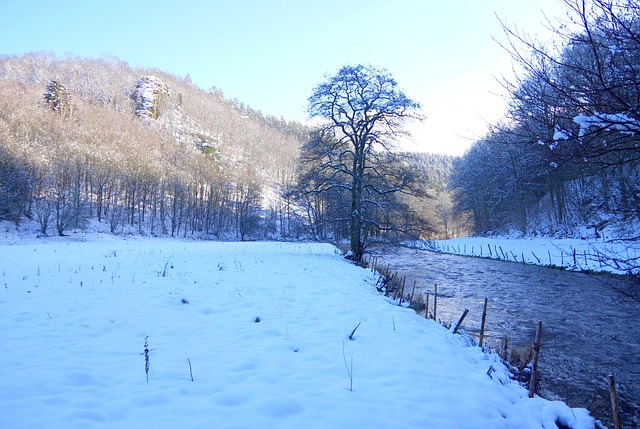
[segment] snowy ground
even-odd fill
[[[314,244],[194,242],[137,238],[127,239],[95,234],[72,238],[0,240],[0,384],[0,428],[90,428],[94,427],[207,428],[555,428],[558,421],[571,428],[593,428],[594,422],[584,409],[570,409],[563,403],[527,397],[527,392],[509,377],[494,355],[487,355],[433,321],[420,318],[413,311],[394,305],[375,291],[375,274],[347,263],[328,245]],[[348,337],[360,322],[352,341]]]
[[[555,239],[542,237],[534,238],[462,237],[461,238],[410,243],[411,246],[447,253],[513,261],[539,265],[559,267],[580,271],[605,271],[617,274],[628,274],[629,268],[623,263],[615,260],[623,261],[635,259],[635,266],[640,256],[640,249],[637,243],[592,239],[588,240],[574,239]]]

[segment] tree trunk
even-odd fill
[[[351,216],[350,229],[350,249],[352,254],[352,258],[357,261],[360,259],[362,251],[361,250],[361,235],[360,212],[361,206],[358,195],[358,180],[354,177],[352,192],[351,211],[350,218]]]
[[[351,200],[350,245],[350,249],[352,254],[351,259],[357,262],[361,261],[364,251],[362,239],[362,198],[364,178],[364,148],[362,144],[357,144],[353,164],[353,177],[351,193],[352,201]]]

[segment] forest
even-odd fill
[[[457,163],[451,185],[457,189],[457,208],[472,211],[475,234],[517,233],[525,236],[536,235],[589,238],[624,238],[637,242],[640,217],[640,36],[640,7],[637,2],[604,0],[582,1],[564,1],[567,8],[567,19],[549,23],[554,33],[554,45],[546,45],[505,26],[506,48],[521,71],[516,80],[504,84],[509,91],[508,114],[501,122],[493,125],[487,135],[477,141]]]
[[[343,201],[340,194],[313,194],[304,190],[308,168],[301,160],[313,133],[307,125],[267,116],[236,100],[227,100],[218,88],[204,90],[194,85],[188,77],[177,77],[158,70],[135,69],[117,58],[94,59],[73,57],[58,58],[44,51],[17,57],[0,58],[0,218],[19,224],[26,219],[37,222],[41,235],[64,234],[98,221],[114,234],[133,233],[147,235],[231,239],[294,239],[341,240],[347,233],[347,221],[335,215]],[[439,155],[399,153],[393,159],[413,165],[424,191],[422,199],[406,195],[393,204],[411,211],[411,221],[401,211],[378,213],[382,217],[396,216],[412,228],[401,228],[387,234],[374,234],[381,240],[397,240],[405,236],[431,237],[456,235],[463,226],[455,225],[448,180],[454,158]]]
[[[369,188],[396,180],[404,186],[393,193],[376,189],[354,210],[352,205],[354,184],[347,169],[330,171],[326,168],[349,164],[353,152],[343,145],[343,136],[287,119],[267,116],[236,100],[228,100],[220,88],[201,89],[188,76],[178,77],[159,70],[135,68],[113,56],[96,59],[67,56],[60,58],[45,52],[0,57],[0,219],[13,222],[36,221],[42,235],[60,234],[98,222],[114,233],[231,239],[287,239],[348,240],[356,212],[366,244],[408,239],[444,239],[473,234],[597,238],[619,238],[637,244],[640,214],[640,6],[628,0],[567,0],[567,21],[552,23],[555,39],[552,47],[505,25],[505,52],[513,57],[519,73],[503,82],[510,94],[507,115],[460,157],[402,151],[379,136],[368,150]],[[394,83],[390,76],[376,75]]]

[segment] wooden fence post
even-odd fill
[[[533,349],[534,349],[533,364],[531,372],[531,376],[529,388],[529,398],[533,398],[535,394],[538,381],[538,363],[541,344],[540,339],[541,339],[542,323],[543,322],[539,321],[537,327]]]
[[[401,289],[401,291],[400,306],[402,303],[404,299],[405,301],[405,295],[404,297],[406,282],[406,277],[403,277]]]
[[[429,319],[429,293],[428,291],[426,295],[425,312],[425,319]]]
[[[465,309],[462,315],[456,325],[453,331],[454,334],[456,334],[460,326],[463,322],[469,311],[468,309]]]
[[[433,319],[437,321],[436,317],[437,311],[437,284],[434,284],[434,306],[433,315]]]
[[[414,297],[416,286],[416,281],[414,280],[412,292],[410,298],[410,307],[413,306]]]
[[[486,298],[485,297],[482,316],[480,333],[479,342],[479,347],[481,348],[483,347],[483,343],[485,327],[487,312],[488,299]]]
[[[613,375],[609,375],[608,377],[610,393],[611,402],[612,410],[613,415],[614,429],[620,429],[621,425],[619,417],[618,406],[618,402],[615,384],[615,379]]]

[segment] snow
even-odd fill
[[[0,428],[78,428],[107,427],[204,428],[555,428],[557,421],[575,429],[594,428],[594,421],[585,409],[571,409],[561,402],[527,397],[527,391],[511,379],[496,356],[485,354],[464,335],[455,335],[444,327],[388,300],[375,291],[375,273],[350,264],[328,244],[202,242],[144,238],[125,238],[96,233],[65,238],[5,239],[0,244],[1,278],[0,301],[0,404]],[[148,383],[145,371],[145,340],[148,344]],[[351,341],[348,337],[359,323]]]
[[[596,113],[593,115],[579,115],[574,117],[573,121],[580,126],[579,136],[582,137],[586,134],[591,127],[595,127],[599,129],[608,129],[615,130],[628,135],[635,135],[640,133],[640,121],[631,117],[626,113],[607,114],[603,113]]]
[[[554,133],[553,140],[557,142],[557,141],[562,140],[569,140],[570,137],[568,133],[564,131],[557,125],[554,129]],[[555,149],[555,145],[550,145],[551,149]]]

